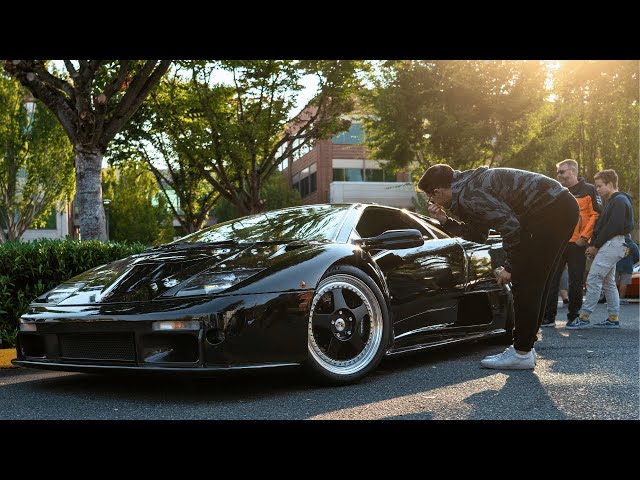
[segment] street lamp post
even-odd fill
[[[107,239],[108,241],[110,237],[109,232],[109,206],[111,202],[111,200],[107,198],[103,198],[102,202],[105,210],[106,230]]]

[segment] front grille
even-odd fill
[[[61,351],[61,357],[68,359],[82,359],[116,361],[135,361],[135,348],[133,335],[129,333],[124,333],[120,334],[67,334],[59,336]]]

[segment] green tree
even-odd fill
[[[0,242],[18,240],[32,224],[43,226],[52,209],[72,197],[74,188],[72,148],[63,130],[55,118],[42,103],[33,100],[16,80],[0,73]]]
[[[172,215],[153,175],[142,165],[133,163],[122,167],[118,170],[110,167],[103,172],[103,190],[105,197],[111,200],[109,207],[109,240],[124,241],[138,242],[148,245],[156,245],[172,241],[174,236]]]
[[[77,198],[80,221],[80,232],[83,240],[106,240],[105,219],[102,202],[101,179],[102,159],[111,141],[131,117],[167,70],[171,62],[167,60],[121,60],[117,61],[97,60],[65,60],[66,75],[62,75],[53,69],[49,70],[49,61],[35,60],[5,60],[4,69],[16,78],[57,117],[72,144],[75,155]]]
[[[156,92],[139,110],[123,130],[123,134],[115,139],[110,150],[109,164],[122,165],[132,161],[143,162],[154,175],[168,205],[174,216],[179,222],[184,233],[192,233],[202,228],[216,202],[220,196],[203,177],[198,168],[190,163],[188,155],[182,152],[181,148],[191,148],[189,139],[180,139],[177,143],[173,137],[164,133],[167,127],[164,118],[157,113],[168,99],[166,91],[169,87],[167,83],[162,82]]]
[[[551,176],[555,176],[555,164],[566,158],[572,158],[578,161],[581,175],[593,182],[593,177],[600,169],[614,168],[619,175],[619,189],[636,195],[639,190],[640,113],[639,96],[639,61],[600,61],[582,60],[560,62],[554,77],[554,102],[550,103],[543,131],[532,146],[537,156],[546,160],[539,168]]]
[[[536,136],[539,123],[534,121],[543,105],[546,92],[544,86],[546,72],[542,63],[537,61],[466,61],[437,60],[433,61],[390,61],[382,65],[380,74],[372,78],[374,88],[362,95],[371,115],[365,118],[368,144],[372,150],[372,157],[390,160],[390,168],[405,168],[417,160],[421,170],[434,163],[445,162],[457,168],[468,168],[479,165],[500,166],[514,166],[517,154]]]
[[[156,161],[171,161],[181,159],[192,168],[196,168],[200,177],[209,183],[213,191],[233,204],[241,215],[261,211],[264,207],[261,196],[264,183],[276,170],[278,165],[291,155],[310,145],[316,138],[328,138],[334,133],[348,127],[349,122],[339,116],[353,108],[353,93],[360,84],[357,75],[359,69],[365,66],[364,62],[342,61],[243,60],[239,61],[199,61],[183,62],[163,83],[163,88],[153,95],[153,108],[145,118],[139,118],[137,122],[145,132],[163,132],[163,136],[146,136],[148,156]],[[308,74],[314,75],[318,82],[316,94],[303,112],[292,119],[290,114],[302,86],[302,77]],[[220,83],[220,74],[225,74],[231,79],[231,83]]]
[[[265,182],[262,192],[262,200],[264,203],[264,210],[273,210],[290,206],[302,205],[302,200],[299,191],[290,187],[285,177],[277,172]],[[230,202],[223,197],[217,203],[214,209],[216,220],[219,222],[230,220],[241,216],[237,208]]]

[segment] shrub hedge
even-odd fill
[[[12,346],[19,317],[27,310],[29,304],[33,299],[58,285],[64,281],[94,267],[143,251],[147,247],[139,243],[61,240],[50,240],[44,239],[26,243],[20,242],[8,242],[0,244],[0,338],[3,347]]]

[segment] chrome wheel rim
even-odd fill
[[[383,332],[383,320],[380,306],[372,290],[363,282],[357,278],[345,275],[336,275],[326,279],[316,292],[312,302],[308,324],[308,345],[310,353],[318,364],[324,369],[335,374],[348,375],[356,373],[369,365],[379,350]]]

